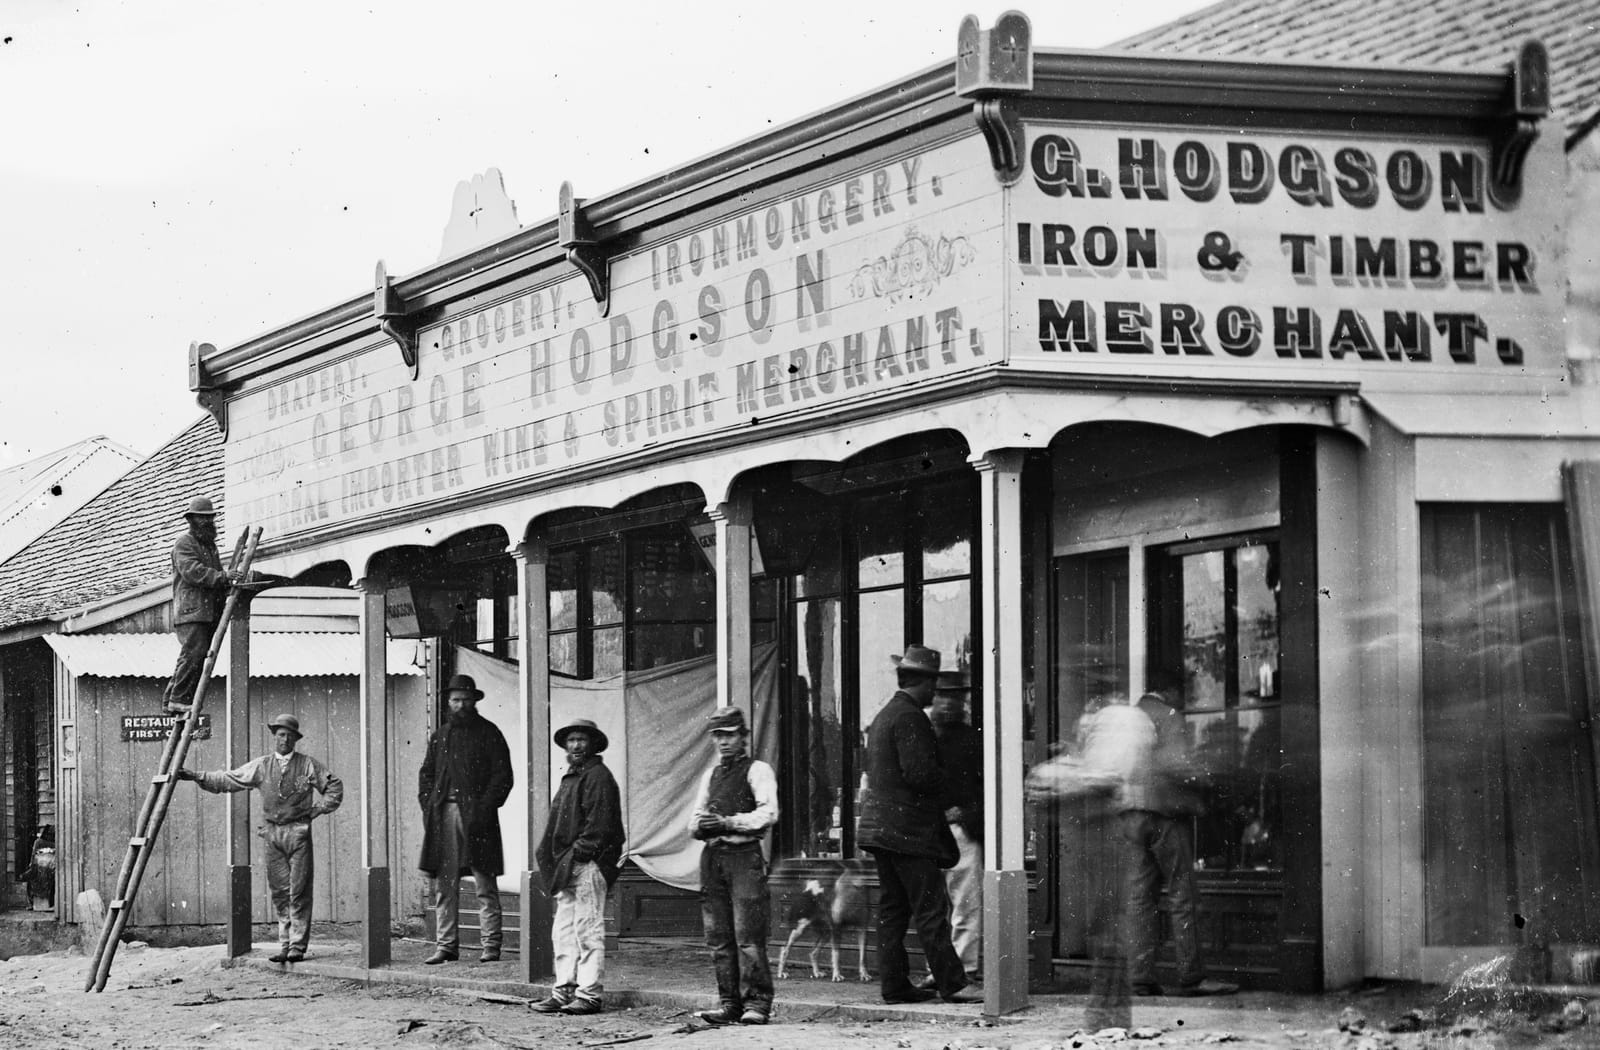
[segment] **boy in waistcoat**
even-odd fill
[[[772,1013],[773,985],[767,953],[770,919],[765,838],[779,817],[776,777],[772,766],[748,755],[750,733],[741,709],[730,706],[719,708],[709,721],[709,733],[718,750],[718,760],[701,780],[691,813],[689,831],[705,843],[700,865],[703,920],[707,944],[713,951],[720,1007],[699,1012],[698,1017],[712,1024],[767,1024]]]

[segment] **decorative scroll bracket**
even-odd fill
[[[609,309],[609,258],[583,211],[584,201],[575,197],[571,181],[563,181],[559,191],[559,215],[558,246],[565,250],[568,261],[583,273],[588,282],[600,316],[607,317]]]
[[[1523,44],[1509,71],[1509,101],[1493,139],[1491,176],[1488,189],[1492,201],[1503,210],[1513,206],[1521,199],[1524,162],[1539,133],[1539,123],[1550,114],[1548,54],[1539,40],[1528,40]]]
[[[419,324],[407,315],[404,301],[394,287],[392,278],[387,274],[385,264],[380,259],[376,266],[374,288],[374,315],[382,332],[399,347],[403,361],[409,367],[411,380],[417,379],[419,374],[418,334]]]
[[[987,144],[995,174],[1002,185],[1012,185],[1021,177],[1026,161],[1025,139],[1017,99],[1033,90],[1033,70],[1030,21],[1023,13],[1013,10],[1000,15],[992,30],[981,30],[976,16],[968,15],[959,25],[956,64],[956,96],[974,99],[974,116]]]
[[[226,438],[228,427],[227,400],[225,392],[215,385],[213,379],[207,370],[204,359],[217,351],[213,344],[191,341],[189,348],[189,388],[195,393],[197,403],[213,417],[221,434]]]

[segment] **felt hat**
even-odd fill
[[[964,692],[970,687],[965,672],[951,670],[949,671],[940,671],[937,676],[936,690],[942,692]]]
[[[481,700],[485,694],[476,687],[475,681],[470,675],[458,674],[451,678],[446,689],[446,700],[458,694],[465,694],[466,699]]]
[[[749,732],[743,710],[734,706],[724,706],[717,709],[713,715],[708,718],[708,732],[712,733],[733,731],[734,732]]]
[[[903,655],[893,655],[889,658],[899,670],[935,677],[940,673],[941,655],[939,651],[916,644],[910,644]]]
[[[556,745],[564,748],[568,734],[575,730],[583,730],[589,734],[593,742],[592,753],[598,754],[606,750],[609,742],[607,736],[593,721],[585,719],[576,719],[556,731],[553,738]]]
[[[217,513],[211,500],[203,496],[199,496],[192,499],[184,514],[184,518],[197,516],[210,517],[215,517]]]
[[[274,732],[280,728],[290,731],[298,739],[302,737],[298,719],[294,716],[286,713],[279,715],[267,724],[268,730]]]

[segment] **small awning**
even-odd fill
[[[1419,436],[1600,438],[1600,396],[1594,389],[1558,390],[1545,397],[1537,393],[1461,394],[1374,392],[1362,391],[1362,401],[1402,433]]]
[[[45,639],[73,676],[167,678],[172,674],[179,647],[174,633],[135,634],[49,635]],[[361,638],[355,633],[252,633],[250,640],[251,678],[360,675],[362,653]],[[408,640],[387,641],[387,674],[418,676],[424,673],[421,642]],[[228,669],[228,647],[224,646],[213,672],[217,676],[226,676]]]

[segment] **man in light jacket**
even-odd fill
[[[337,810],[343,801],[343,782],[314,758],[295,749],[301,737],[298,719],[285,713],[267,724],[274,737],[274,751],[233,770],[202,772],[178,769],[177,779],[194,781],[208,793],[224,793],[259,789],[261,793],[267,880],[278,919],[280,949],[269,961],[281,963],[302,961],[307,951],[312,911],[314,864],[310,822]],[[313,790],[323,796],[319,802],[313,799]]]

